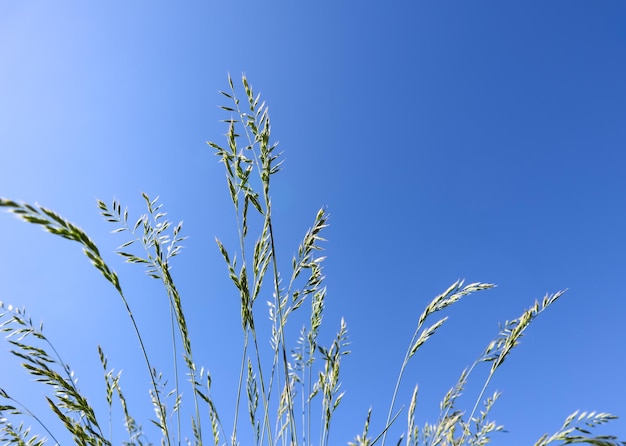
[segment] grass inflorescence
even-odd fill
[[[170,307],[173,385],[152,364],[141,329],[115,271],[105,261],[94,241],[80,228],[48,208],[0,198],[0,205],[25,221],[81,245],[84,254],[120,296],[136,337],[150,383],[149,391],[154,417],[150,421],[159,431],[161,445],[182,444],[253,445],[330,445],[332,419],[344,396],[340,373],[344,357],[349,354],[347,325],[343,318],[330,345],[320,344],[327,293],[323,270],[322,235],[330,217],[324,207],[318,211],[295,252],[288,275],[279,274],[271,195],[271,182],[281,168],[280,153],[272,140],[269,111],[259,94],[255,94],[246,77],[242,76],[243,97],[229,75],[227,91],[220,92],[227,102],[222,108],[226,114],[226,144],[208,143],[224,166],[228,193],[232,203],[238,237],[238,246],[227,246],[217,237],[216,244],[239,300],[242,342],[237,388],[231,415],[224,415],[211,394],[212,378],[209,372],[195,363],[183,299],[175,283],[170,262],[182,251],[182,224],[169,222],[159,200],[143,194],[146,212],[134,220],[116,199],[110,205],[98,200],[101,215],[127,237],[116,252],[127,262],[144,266],[147,276],[162,283]],[[372,409],[368,411],[362,432],[349,444],[355,446],[386,445],[390,427],[403,417],[407,422],[403,436],[392,444],[421,445],[485,445],[504,427],[489,418],[489,412],[500,396],[499,391],[486,396],[492,377],[515,347],[531,323],[563,295],[562,291],[546,296],[516,318],[501,325],[498,334],[444,396],[440,404],[440,414],[436,422],[419,424],[416,419],[417,385],[413,388],[408,409],[396,403],[406,369],[418,351],[449,319],[441,314],[466,296],[495,287],[488,283],[465,283],[459,279],[431,301],[419,317],[398,372],[382,431],[371,433]],[[25,310],[0,302],[0,326],[12,353],[30,375],[48,391],[43,398],[60,423],[51,425],[5,388],[0,386],[0,443],[4,445],[29,445],[58,444],[60,428],[79,445],[113,445],[113,412],[120,409],[124,421],[125,445],[152,444],[130,409],[122,389],[122,374],[110,368],[104,350],[98,345],[108,417],[98,414],[79,388],[73,371],[43,332],[43,325],[35,325]],[[594,428],[617,418],[609,413],[577,412],[570,415],[555,433],[542,435],[534,445],[585,443],[598,446],[626,445],[615,436],[593,435]],[[476,399],[467,411],[456,406],[473,371],[485,363],[489,371]],[[285,330],[294,313],[309,309],[296,340],[289,339]],[[269,305],[270,332],[259,332],[259,317],[266,318]],[[269,356],[261,345],[268,337],[271,348]],[[184,403],[193,408],[188,415],[180,409]],[[186,397],[181,388],[189,385],[192,393]],[[261,295],[268,305],[258,303]]]

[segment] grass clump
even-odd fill
[[[348,353],[348,328],[343,318],[330,346],[319,343],[327,292],[323,275],[322,233],[329,220],[325,208],[319,210],[297,249],[284,285],[278,269],[271,196],[272,178],[282,168],[276,144],[272,142],[269,111],[243,75],[243,100],[239,97],[232,78],[228,78],[229,90],[221,93],[229,103],[221,107],[227,114],[226,144],[208,143],[225,167],[227,189],[233,206],[238,236],[238,247],[229,247],[215,239],[229,277],[239,297],[243,343],[233,413],[225,419],[211,393],[212,379],[210,373],[196,364],[182,298],[172,275],[171,262],[181,252],[182,224],[169,222],[158,199],[142,194],[147,212],[133,220],[117,200],[109,204],[97,201],[102,216],[128,237],[116,252],[128,262],[144,266],[149,277],[162,283],[170,308],[174,383],[169,384],[151,362],[146,344],[118,276],[103,259],[96,244],[80,228],[45,207],[0,198],[0,205],[25,221],[81,245],[84,254],[119,295],[135,333],[147,373],[154,418],[149,421],[158,429],[160,444],[231,445],[329,445],[333,417],[343,398],[340,376],[342,360]],[[71,369],[39,326],[33,324],[26,311],[0,302],[0,325],[12,352],[29,374],[47,390],[45,400],[60,423],[51,425],[5,389],[0,386],[0,442],[5,445],[27,445],[60,444],[54,433],[64,429],[78,445],[113,445],[112,412],[120,410],[124,420],[125,445],[152,444],[130,410],[121,387],[122,375],[110,369],[103,348],[97,346],[104,379],[109,431],[80,389]],[[439,419],[420,426],[414,417],[419,388],[415,386],[406,415],[405,434],[393,444],[420,445],[486,445],[502,426],[489,419],[489,412],[501,394],[485,396],[492,378],[533,321],[564,294],[558,291],[539,300],[519,317],[503,323],[498,334],[441,400]],[[389,429],[405,410],[396,403],[407,365],[421,347],[448,321],[440,314],[466,296],[495,287],[488,283],[464,283],[460,279],[431,301],[420,316],[400,367],[382,432],[370,433],[371,409],[367,415],[362,433],[348,444],[355,446],[386,445]],[[586,443],[599,446],[626,445],[614,436],[595,436],[592,429],[616,418],[612,414],[574,412],[554,434],[544,434],[534,445]],[[470,411],[460,410],[456,404],[474,370],[485,362],[490,371]],[[291,343],[285,329],[295,313],[309,307],[297,339]],[[267,316],[257,303],[261,295],[269,304],[270,334],[258,331],[260,315]],[[269,356],[263,344],[267,334],[270,342]],[[189,398],[182,397],[184,386],[190,386]]]

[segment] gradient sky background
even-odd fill
[[[330,444],[345,444],[360,432],[369,406],[373,408],[372,434],[382,429],[398,368],[423,306],[457,279],[497,283],[498,288],[472,296],[451,311],[449,322],[409,366],[399,402],[407,405],[413,385],[419,382],[418,420],[435,422],[440,400],[465,366],[472,363],[498,331],[498,322],[515,318],[544,294],[570,288],[564,298],[538,319],[491,384],[503,393],[491,416],[510,432],[494,436],[494,444],[533,444],[543,433],[555,431],[575,409],[607,411],[623,416],[605,431],[626,437],[624,254],[626,247],[626,155],[626,5],[623,1],[573,1],[325,2],[281,4],[195,1],[167,5],[161,2],[5,2],[0,3],[0,196],[49,206],[88,231],[117,271],[150,341],[149,349],[165,367],[170,355],[158,346],[167,340],[167,308],[164,293],[135,266],[121,264],[112,251],[126,239],[114,237],[97,212],[96,199],[120,199],[136,218],[143,210],[140,192],[161,197],[171,220],[185,220],[186,248],[173,270],[189,312],[197,362],[211,368],[216,400],[230,421],[241,340],[238,302],[213,239],[217,236],[234,249],[233,216],[221,165],[204,141],[224,142],[223,112],[218,109],[229,71],[237,81],[243,71],[269,104],[274,136],[284,153],[284,170],[274,178],[274,209],[281,254],[286,265],[319,207],[326,204],[331,214],[325,268],[329,290],[324,340],[331,340],[343,315],[349,325],[352,354],[345,358],[342,380],[346,395],[334,421]],[[124,369],[123,382],[133,411],[148,430],[151,415],[147,378],[136,342],[118,297],[73,244],[0,214],[0,300],[26,307],[35,321],[44,320],[46,332],[78,374],[80,386],[103,409],[103,386],[96,345],[103,344],[112,367]],[[40,392],[9,355],[7,343],[0,348],[0,386],[45,412]],[[469,410],[485,375],[478,373],[460,405]],[[407,428],[403,412],[389,440]],[[122,442],[121,422],[115,438]]]

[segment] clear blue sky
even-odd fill
[[[494,381],[491,389],[504,392],[491,415],[510,432],[494,436],[494,444],[531,444],[545,432],[554,432],[575,409],[608,411],[623,416],[608,430],[626,437],[626,346],[624,281],[626,242],[626,5],[623,1],[571,1],[329,2],[268,4],[263,3],[191,1],[175,5],[143,1],[94,3],[2,1],[0,8],[0,195],[53,208],[91,233],[120,274],[158,358],[158,343],[166,341],[167,308],[163,293],[136,268],[119,264],[111,252],[122,240],[113,237],[97,212],[96,199],[118,198],[137,215],[142,212],[140,191],[160,196],[173,220],[185,220],[186,248],[174,271],[188,310],[199,362],[211,368],[218,404],[231,405],[241,342],[237,296],[228,283],[213,236],[233,244],[232,216],[222,169],[205,140],[224,141],[219,90],[227,88],[227,71],[237,79],[243,70],[270,105],[274,137],[284,152],[285,168],[274,180],[274,206],[281,256],[288,261],[319,207],[326,204],[331,215],[325,270],[329,289],[325,337],[331,339],[342,315],[349,325],[352,354],[346,358],[342,378],[346,395],[335,420],[330,444],[345,444],[360,432],[368,407],[373,407],[372,432],[382,428],[397,371],[418,316],[425,305],[457,278],[496,283],[499,288],[469,298],[450,313],[450,321],[409,367],[400,402],[407,405],[414,383],[420,383],[419,420],[435,422],[440,398],[498,331],[498,322],[514,318],[544,294],[569,287],[567,295],[537,321]],[[74,245],[54,238],[7,215],[0,215],[0,300],[27,307],[34,320],[44,319],[46,330],[78,374],[81,386],[95,400],[103,394],[96,345],[103,344],[112,366],[124,369],[124,384],[146,428],[150,416],[147,377],[120,301]],[[9,357],[6,344],[0,348],[0,385],[36,404],[40,391]],[[392,439],[406,426],[402,414]],[[477,389],[471,387],[465,401],[474,401]]]

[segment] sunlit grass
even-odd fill
[[[98,415],[78,386],[73,372],[40,327],[33,324],[26,311],[0,302],[0,322],[10,350],[28,373],[47,390],[44,398],[60,423],[50,425],[12,390],[9,383],[0,383],[0,441],[6,445],[59,444],[54,433],[63,430],[79,445],[112,445],[111,413],[123,414],[126,446],[150,444],[141,423],[151,422],[159,431],[161,445],[189,444],[330,445],[333,416],[344,396],[341,374],[342,359],[348,354],[348,328],[343,318],[330,345],[319,343],[327,294],[323,272],[322,235],[329,218],[324,207],[314,214],[311,225],[295,251],[290,270],[281,275],[278,271],[271,194],[272,179],[281,169],[280,154],[272,140],[268,108],[242,76],[243,99],[229,76],[229,90],[221,92],[227,102],[225,106],[226,144],[208,143],[223,164],[238,235],[238,246],[226,246],[217,237],[216,245],[224,260],[225,271],[239,296],[243,344],[232,413],[223,413],[211,396],[212,378],[208,371],[195,362],[183,302],[171,270],[172,259],[181,253],[182,224],[169,221],[158,199],[143,195],[146,213],[134,219],[119,202],[97,202],[102,216],[126,237],[116,252],[128,262],[144,266],[149,277],[162,283],[169,303],[173,377],[166,377],[152,365],[135,313],[115,273],[104,260],[96,244],[80,228],[47,208],[0,198],[0,205],[25,221],[43,227],[46,231],[81,244],[84,254],[120,296],[136,335],[149,379],[154,418],[146,421],[134,418],[123,392],[123,376],[109,368],[107,356],[99,345],[98,350],[106,393],[89,397],[105,399],[109,414]],[[560,291],[538,300],[518,318],[502,324],[500,332],[444,396],[440,405],[440,417],[432,423],[418,423],[414,416],[419,390],[414,387],[409,408],[397,407],[397,400],[407,365],[421,348],[447,321],[445,311],[466,296],[495,286],[487,283],[465,283],[459,280],[433,299],[418,318],[413,336],[409,341],[388,407],[368,412],[363,430],[350,445],[398,444],[415,445],[485,445],[504,427],[489,419],[489,412],[501,394],[486,392],[493,377],[533,321],[564,294]],[[626,444],[612,436],[595,436],[592,429],[616,418],[608,413],[574,412],[554,434],[545,434],[534,445],[585,443],[604,446]],[[475,368],[483,366],[489,370],[478,396],[468,408],[459,408],[456,404]],[[306,313],[298,338],[289,340],[285,328],[295,312]],[[370,432],[370,422],[375,413],[386,413],[385,428],[380,432]],[[388,428],[406,419],[405,434],[400,438],[388,439]],[[257,332],[259,318],[266,319],[269,304],[270,332]],[[267,339],[272,347],[268,356],[262,353]],[[184,401],[192,409],[189,414],[181,409]]]

